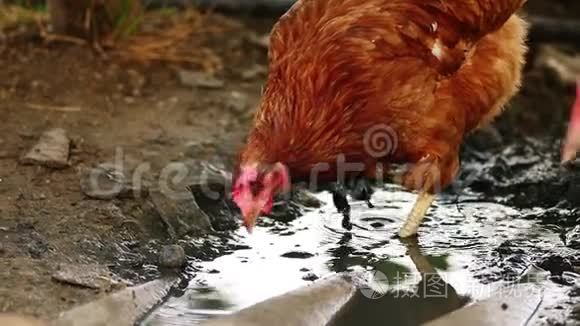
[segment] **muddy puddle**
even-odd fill
[[[504,196],[495,201],[499,189],[488,189],[486,194],[472,192],[468,186],[456,193],[451,191],[440,196],[420,229],[419,240],[403,241],[394,236],[416,197],[396,186],[388,185],[377,190],[372,200],[376,207],[370,210],[364,202],[352,202],[354,228],[351,232],[341,229],[341,218],[332,204],[331,194],[324,192],[316,195],[323,203],[320,208],[306,209],[303,215],[287,223],[265,218],[250,236],[242,229],[228,235],[228,243],[237,248],[214,260],[192,262],[194,272],[188,286],[178,295],[173,296],[149,315],[142,325],[189,325],[232,312],[307,284],[330,274],[347,271],[367,271],[374,276],[376,292],[358,293],[347,311],[336,321],[336,325],[370,324],[378,325],[388,321],[398,325],[419,325],[471,302],[489,297],[493,291],[511,283],[532,282],[539,284],[543,291],[543,300],[538,311],[530,321],[530,325],[564,325],[577,324],[571,316],[573,307],[578,301],[580,276],[575,273],[575,249],[565,246],[567,227],[537,217],[552,214],[564,219],[573,215],[571,207],[547,208],[541,205],[524,207],[507,204]],[[509,152],[503,158],[514,174],[530,170],[531,165],[546,164],[541,160],[519,167],[510,160]],[[515,196],[530,196],[528,188],[537,183],[550,183],[544,180],[530,182],[528,177]],[[485,170],[474,159],[471,166],[480,171]],[[482,187],[482,178],[478,176],[479,184],[473,184],[473,188]]]

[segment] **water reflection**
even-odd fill
[[[423,255],[416,240],[403,241],[417,274],[413,274],[407,266],[388,261],[377,263],[377,270],[384,274],[386,282],[383,286],[389,290],[373,298],[366,292],[359,291],[347,306],[335,319],[330,325],[334,326],[353,325],[359,324],[368,325],[383,325],[387,324],[405,326],[419,325],[463,306],[469,301],[469,297],[459,295],[453,286],[447,283],[438,272],[438,268],[431,261],[435,261],[438,266],[448,266],[445,256],[440,256],[435,259]],[[418,277],[418,282],[407,288],[401,288],[398,283],[414,282]]]

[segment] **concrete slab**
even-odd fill
[[[482,326],[526,325],[536,312],[542,300],[542,292],[538,286],[531,284],[521,284],[515,286],[504,288],[495,293],[490,298],[475,303],[450,313],[424,325],[427,326],[461,326],[465,325]]]
[[[167,295],[172,287],[179,283],[179,278],[175,277],[171,277],[153,281],[134,287],[130,287],[107,296],[103,298],[72,309],[61,314],[51,325],[54,326],[132,326],[138,321],[157,304],[161,302]]]
[[[208,321],[201,325],[208,326],[273,326],[292,326],[296,325],[311,326],[326,325],[352,297],[356,291],[356,287],[349,278],[341,275],[334,275],[318,281],[309,286],[301,288],[257,304],[242,310],[232,315]]]

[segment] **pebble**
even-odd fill
[[[255,78],[263,76],[267,74],[268,69],[263,65],[256,64],[250,68],[241,72],[241,78],[247,81],[255,79]]]
[[[248,38],[249,42],[260,47],[267,49],[269,48],[270,40],[269,34],[258,35],[256,34],[250,34]]]
[[[150,193],[150,197],[159,216],[166,226],[169,234],[173,238],[193,232],[207,233],[213,230],[209,216],[202,210],[201,210],[192,194],[188,191],[180,192],[178,196],[170,194],[165,195],[161,190],[155,190]]]
[[[57,169],[69,167],[69,154],[71,141],[70,141],[65,130],[60,128],[56,128],[44,132],[34,147],[25,155],[20,160],[21,164],[30,165],[40,165]]]
[[[176,245],[165,245],[161,250],[159,256],[159,266],[167,268],[179,268],[185,265],[186,261],[185,251],[182,246]]]
[[[207,89],[222,89],[225,85],[224,81],[216,78],[208,74],[202,72],[194,71],[182,70],[178,70],[178,77],[182,85],[191,87]]]
[[[292,197],[292,199],[302,206],[310,208],[319,208],[322,206],[322,202],[308,191],[304,189],[296,188],[298,189],[293,190]]]
[[[568,247],[575,249],[580,249],[580,225],[576,225],[575,227],[566,234],[566,243]]]
[[[225,104],[226,108],[236,113],[241,114],[247,112],[249,107],[249,100],[247,95],[243,93],[235,91],[232,91],[229,96],[226,100]]]
[[[31,258],[36,259],[41,259],[48,252],[49,248],[47,243],[46,240],[42,239],[38,238],[40,239],[33,239],[27,246],[28,253],[30,254]]]
[[[93,289],[110,290],[115,285],[119,283],[111,279],[111,276],[108,270],[98,265],[68,264],[64,265],[60,265],[59,270],[52,274],[52,280],[62,283]]]
[[[315,274],[310,272],[303,276],[302,279],[306,281],[315,281],[319,279],[319,278],[320,277]]]
[[[573,269],[570,260],[561,256],[557,255],[549,255],[551,256],[544,257],[537,263],[538,267],[539,267],[550,272],[552,276],[561,276],[565,272],[573,271]]]
[[[104,163],[94,168],[84,170],[81,179],[81,183],[80,183],[82,192],[88,197],[95,199],[108,200],[118,197],[123,191],[127,191],[126,182],[127,184],[126,178],[122,170],[113,164],[108,163]]]

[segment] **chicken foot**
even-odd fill
[[[352,197],[357,200],[361,200],[365,202],[369,208],[374,208],[374,206],[370,200],[374,191],[371,186],[369,179],[365,177],[359,176],[354,179],[354,186],[352,192]]]
[[[339,213],[343,214],[342,227],[347,230],[352,230],[352,224],[350,221],[350,216],[351,208],[347,198],[347,192],[344,186],[340,183],[336,183],[332,185],[331,193],[332,191],[333,202]]]

